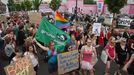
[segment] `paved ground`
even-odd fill
[[[42,59],[42,55],[40,54],[38,54],[40,59],[38,60],[40,60],[39,63],[40,64],[39,68],[38,75],[49,75],[48,72],[47,67],[47,63],[45,63]],[[95,70],[95,75],[104,75],[105,65],[105,64],[99,59],[96,65],[94,66]],[[5,75],[5,73],[3,67],[4,67],[9,63],[7,61],[0,59],[0,63],[2,67],[0,67],[0,75]],[[112,62],[114,63],[111,64],[110,75],[114,75],[115,70],[117,70],[117,66],[116,63]],[[125,73],[121,72],[122,74],[123,75],[128,75]],[[77,75],[79,75],[78,73]],[[1,69],[2,69],[2,70],[1,71]],[[89,74],[88,73],[88,75],[89,75]]]

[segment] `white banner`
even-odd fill
[[[132,19],[119,18],[118,23],[118,25],[126,26],[130,26],[130,23],[134,20]]]
[[[94,23],[93,26],[92,33],[96,35],[96,36],[100,36],[101,28],[101,23]]]

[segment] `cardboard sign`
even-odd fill
[[[61,75],[61,74],[65,74],[66,73],[74,70],[79,68],[79,59],[78,61],[79,57],[78,59],[79,55],[79,54],[77,50],[73,50],[75,51],[72,51],[64,53],[58,55],[58,73]]]
[[[94,23],[93,26],[92,33],[96,35],[96,36],[100,36],[101,28],[101,23]]]
[[[6,16],[4,15],[0,15],[0,19],[1,23],[2,21],[6,21]]]
[[[11,64],[4,68],[6,73],[6,75],[35,75],[35,72],[32,65],[31,61],[27,58],[24,57],[22,58],[18,61],[13,63],[14,64]]]
[[[132,19],[119,18],[118,23],[118,25],[126,26],[130,26],[130,23],[134,20]]]
[[[39,24],[42,18],[41,13],[37,12],[31,12],[29,13],[29,17],[30,23],[32,23]]]

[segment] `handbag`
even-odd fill
[[[105,50],[103,50],[101,54],[101,59],[104,64],[106,64],[108,57],[108,55],[107,55]]]

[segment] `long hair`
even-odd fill
[[[108,41],[110,45],[115,46],[115,39],[114,41],[115,37],[111,36],[109,39],[109,41]]]
[[[67,52],[68,52],[68,48],[72,45],[70,44],[66,44],[64,48],[64,51]]]
[[[34,45],[30,45],[26,48],[28,48],[27,51],[29,52],[29,47],[31,46],[33,49],[33,53],[35,56],[36,58],[37,56],[37,52],[36,54]]]

